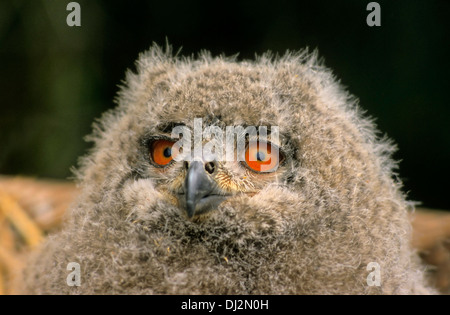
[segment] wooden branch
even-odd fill
[[[14,226],[19,232],[29,246],[33,248],[40,244],[43,239],[43,234],[40,228],[32,221],[28,215],[19,205],[13,198],[6,194],[0,192],[0,210],[5,216]]]
[[[9,294],[11,289],[10,282],[14,281],[15,277],[18,273],[24,266],[23,262],[15,252],[11,252],[6,249],[0,244],[0,295]]]
[[[5,279],[4,277],[2,268],[0,268],[0,296],[6,294],[5,288],[6,284]]]
[[[14,253],[10,252],[0,245],[0,269],[8,271],[8,274],[10,270],[11,271],[17,270],[22,268],[23,264],[23,262],[18,259],[14,254]]]
[[[31,219],[44,231],[48,232],[59,228],[63,217],[67,209],[77,196],[79,192],[76,186],[72,182],[64,181],[35,179],[24,177],[14,177],[0,176],[0,191],[9,195],[15,199],[22,208],[26,210]]]
[[[420,208],[415,213],[411,214],[413,232],[412,247],[418,250],[423,262],[430,266],[434,266],[434,270],[429,271],[432,284],[443,293],[450,294],[450,212]]]
[[[7,250],[12,251],[15,247],[15,241],[13,233],[10,227],[10,223],[7,221],[6,217],[2,211],[0,211],[0,242]]]
[[[434,246],[437,241],[441,241],[450,240],[450,212],[446,211],[423,208],[418,208],[415,212],[411,214],[411,220],[413,227],[413,236],[412,243],[413,247],[422,250],[426,250]]]

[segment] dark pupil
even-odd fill
[[[171,157],[172,153],[171,154],[171,149],[172,148],[169,147],[165,148],[164,153],[163,151],[164,157],[168,158]]]
[[[257,160],[260,161],[264,161],[265,159],[265,154],[262,152],[258,152],[257,155]]]

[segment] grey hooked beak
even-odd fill
[[[207,174],[203,163],[199,161],[194,161],[190,163],[187,175],[185,179],[186,208],[187,213],[189,218],[192,218],[195,212],[196,207],[202,199],[210,195],[213,191],[216,186],[214,182]]]
[[[184,208],[189,218],[206,213],[217,208],[220,203],[231,195],[221,190],[213,177],[218,167],[216,162],[209,162],[193,161],[188,164],[185,162],[188,169],[184,184],[184,193],[180,194],[179,197],[180,206]]]

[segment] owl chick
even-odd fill
[[[234,58],[214,57],[204,52],[198,59],[173,57],[170,48],[164,50],[154,45],[137,60],[137,73],[127,72],[125,84],[119,93],[117,108],[106,113],[94,127],[92,152],[83,159],[77,174],[82,193],[72,208],[64,230],[50,238],[32,258],[23,274],[22,292],[32,294],[401,294],[434,293],[424,282],[421,267],[409,245],[411,228],[407,216],[410,205],[400,191],[400,182],[393,176],[392,147],[388,141],[377,138],[374,125],[361,115],[355,98],[341,87],[330,72],[318,62],[316,54],[305,51],[274,58],[267,54],[252,61],[237,62]],[[236,132],[232,148],[244,143],[242,152],[219,158],[219,152],[225,145],[205,129],[222,130],[224,138],[230,126],[255,127],[257,133]],[[79,264],[79,283],[73,286],[68,280],[70,262]],[[188,140],[186,134],[176,136],[176,127],[192,133],[194,142],[179,146],[180,139]],[[202,150],[208,143],[217,145],[207,155]],[[196,155],[194,146],[200,144],[201,153]]]

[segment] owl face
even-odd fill
[[[267,127],[263,126],[257,127],[262,133],[257,133],[254,126],[245,129],[241,126],[228,126],[223,131],[219,126],[224,125],[217,119],[213,125],[208,125],[203,131],[201,118],[196,118],[193,132],[187,125],[171,123],[168,125],[176,125],[177,130],[182,133],[182,139],[177,139],[177,132],[174,127],[171,133],[160,132],[152,135],[143,141],[144,145],[144,152],[148,150],[147,155],[148,161],[153,168],[149,169],[152,178],[156,179],[156,187],[167,195],[168,200],[173,200],[176,205],[185,210],[189,218],[199,215],[206,215],[209,211],[217,209],[219,204],[239,194],[255,195],[265,186],[270,183],[277,183],[283,170],[286,159],[285,154],[279,147],[279,141],[278,132],[276,137],[267,134]],[[208,131],[214,127],[214,136]],[[275,130],[277,126],[271,126],[271,130]]]
[[[269,185],[284,185],[295,162],[292,155],[292,145],[289,141],[290,137],[279,123],[284,108],[274,108],[274,104],[279,105],[281,101],[266,88],[267,83],[256,69],[249,70],[239,66],[226,72],[221,71],[221,65],[203,68],[186,75],[179,71],[169,72],[156,86],[142,107],[131,107],[139,113],[132,115],[134,122],[130,123],[134,129],[140,128],[134,140],[138,147],[130,152],[138,152],[139,158],[129,157],[138,163],[133,168],[139,170],[138,177],[150,180],[165,201],[180,209],[180,214],[194,220],[207,218],[207,214],[215,211],[221,206],[243,197],[252,198]]]

